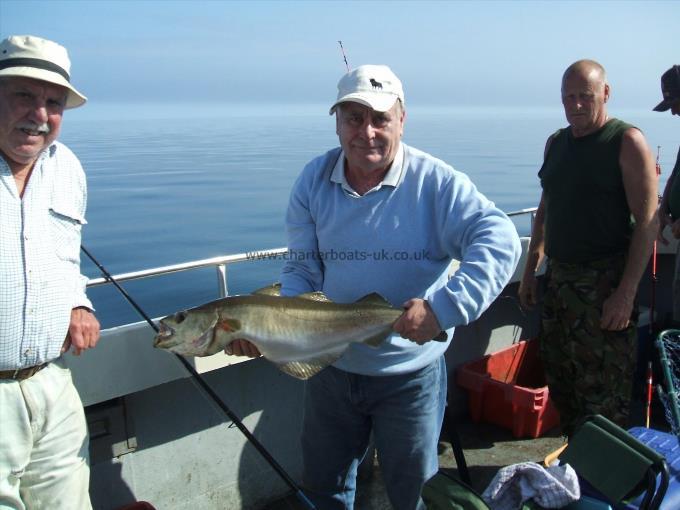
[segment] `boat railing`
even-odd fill
[[[227,267],[233,263],[269,260],[275,260],[284,256],[287,252],[287,247],[279,247],[270,249],[260,250],[196,260],[187,262],[113,275],[113,279],[120,283],[133,280],[137,280],[207,267],[216,267],[219,296],[224,297],[228,295]],[[515,217],[530,214],[532,228],[537,208],[533,207],[505,213],[510,217]],[[110,283],[107,278],[100,277],[88,280],[88,287],[105,285]]]

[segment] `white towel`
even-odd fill
[[[539,464],[532,462],[526,462],[502,467],[481,496],[492,510],[516,510],[521,508],[523,502],[532,499],[544,508],[560,508],[580,498],[580,489],[577,476],[572,467],[567,464],[561,466],[556,465],[545,468]]]

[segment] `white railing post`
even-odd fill
[[[218,289],[219,297],[222,298],[228,296],[227,273],[227,268],[226,264],[218,264],[216,267],[217,273]]]

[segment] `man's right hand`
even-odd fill
[[[230,355],[241,356],[245,356],[253,358],[259,357],[262,355],[255,345],[248,341],[243,339],[234,339],[230,344],[226,346],[224,350],[225,354]]]
[[[521,307],[526,310],[530,310],[537,304],[537,277],[532,273],[531,275],[524,275],[520,283],[518,294]]]

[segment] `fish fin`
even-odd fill
[[[337,360],[343,353],[333,353],[317,358],[304,361],[293,361],[280,363],[276,363],[277,367],[285,373],[294,377],[304,380],[309,378],[318,373]]]
[[[379,294],[374,292],[363,297],[356,301],[358,303],[370,304],[389,307],[393,307],[384,297]]]
[[[237,331],[241,329],[241,322],[236,319],[222,319],[216,323],[216,327],[227,332],[233,332]]]
[[[314,291],[316,292],[311,292],[300,294],[296,297],[313,301],[322,302],[332,302],[326,295],[319,291]]]
[[[448,339],[448,335],[446,331],[441,331],[439,334],[432,339],[433,341],[442,342],[446,342]]]
[[[281,284],[277,282],[277,283],[255,290],[250,294],[257,295],[280,296]]]
[[[277,366],[280,370],[289,375],[302,380],[306,380],[319,372],[329,365],[320,365],[303,362],[289,362],[287,363],[277,364]]]
[[[208,329],[201,335],[195,339],[190,343],[191,347],[189,351],[195,356],[203,356],[207,355],[206,351],[209,347],[213,341],[214,337],[214,325]]]

